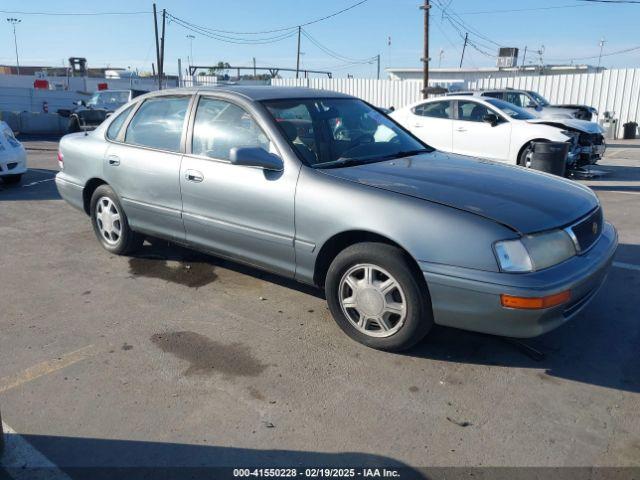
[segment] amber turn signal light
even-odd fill
[[[521,297],[503,294],[501,296],[501,304],[505,307],[519,309],[541,309],[553,307],[565,303],[569,301],[571,297],[571,290],[552,295],[543,297]]]

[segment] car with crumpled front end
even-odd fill
[[[123,107],[92,133],[67,135],[61,140],[56,184],[62,197],[87,215],[98,240],[108,252],[125,255],[136,251],[146,236],[157,237],[323,288],[332,317],[348,336],[368,346],[391,351],[407,349],[422,339],[435,324],[513,337],[539,336],[573,318],[593,299],[606,278],[617,244],[616,230],[604,218],[599,200],[588,187],[542,173],[437,151],[362,100],[335,92],[296,88],[226,86],[222,87],[166,90],[145,95]]]

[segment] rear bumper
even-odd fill
[[[66,178],[63,172],[59,172],[55,178],[55,183],[60,196],[70,204],[80,210],[84,211],[83,186],[70,181]]]
[[[606,223],[602,235],[589,251],[551,268],[538,272],[523,274],[512,274],[464,269],[424,263],[420,264],[430,292],[435,323],[468,330],[498,335],[523,338],[537,336],[556,328],[572,318],[588,304],[603,283],[610,268],[617,245],[617,234],[612,224]],[[568,303],[545,309],[529,310],[506,308],[501,305],[500,294],[528,297],[542,297],[555,294],[571,289],[571,299]]]

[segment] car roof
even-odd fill
[[[196,87],[186,87],[169,89],[151,92],[144,97],[190,93],[220,93],[222,92],[254,101],[287,99],[320,98],[356,98],[350,95],[328,90],[314,89],[303,87],[284,87],[262,86],[229,85],[206,87],[202,86]]]

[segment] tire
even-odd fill
[[[3,182],[6,184],[11,185],[20,183],[20,182],[22,178],[22,174],[18,174],[14,175],[8,175],[1,177]]]
[[[107,185],[100,185],[94,192],[91,198],[90,209],[90,215],[93,228],[98,239],[104,248],[110,252],[119,255],[126,255],[132,253],[142,245],[144,238],[139,234],[133,231],[129,226],[127,218],[117,196],[111,187]]]
[[[528,143],[524,148],[520,154],[518,158],[518,165],[519,165],[526,168],[531,168],[531,160],[530,158],[527,162],[527,157],[533,153],[532,143]]]
[[[76,133],[81,131],[79,121],[77,117],[71,117],[68,127],[68,133]]]
[[[335,320],[342,330],[353,339],[365,345],[376,349],[388,351],[401,351],[412,347],[428,333],[434,323],[430,298],[426,284],[404,252],[397,248],[383,243],[365,242],[350,246],[337,255],[329,267],[325,283],[325,292],[329,308]]]

